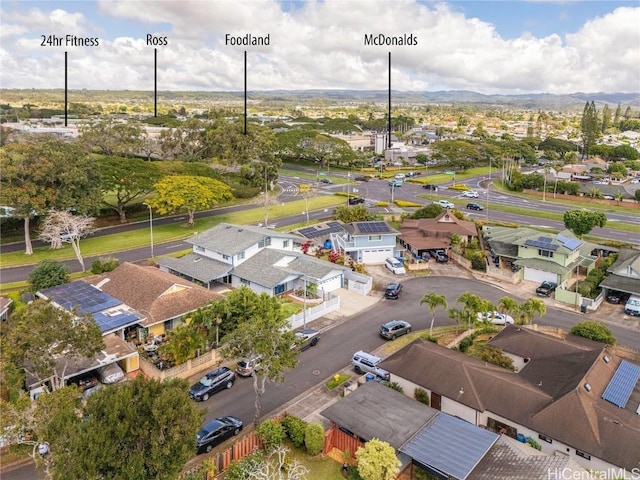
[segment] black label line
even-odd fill
[[[388,52],[388,140],[387,142],[389,150],[392,146],[391,137],[391,52]]]
[[[64,77],[64,88],[65,92],[64,101],[64,113],[65,117],[64,124],[66,128],[68,125],[68,69],[67,71],[68,63],[68,53],[69,52],[65,51],[64,62],[64,68],[65,72]]]
[[[247,52],[245,49],[244,54],[244,134],[247,135]]]
[[[154,117],[157,117],[157,48],[154,48]]]

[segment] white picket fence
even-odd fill
[[[288,321],[292,330],[302,326],[306,323],[310,322],[325,315],[330,312],[339,310],[340,306],[340,297],[329,293],[329,299],[320,304],[306,309],[306,312],[302,312],[295,314],[288,318]]]

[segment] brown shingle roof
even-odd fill
[[[154,267],[145,267],[129,263],[124,263],[111,272],[84,279],[89,283],[98,286],[104,291],[143,314],[147,316],[144,325],[148,326],[177,317],[206,305],[212,300],[222,298],[221,296],[204,288],[168,273],[163,272]]]

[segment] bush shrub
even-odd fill
[[[31,291],[34,292],[67,283],[70,281],[70,277],[69,270],[65,264],[49,259],[45,259],[32,269],[28,276],[28,282],[31,288]]]
[[[91,267],[91,272],[94,274],[99,274],[112,271],[119,266],[119,261],[114,257],[102,257],[92,262]]]
[[[455,184],[448,187],[449,190],[466,191],[470,190],[472,189],[468,186],[464,184]]]
[[[389,206],[389,202],[381,201],[377,202],[375,204],[376,207],[387,207]]]
[[[295,416],[291,415],[286,415],[281,423],[287,435],[292,442],[295,448],[299,448],[303,446],[305,442],[305,433],[307,422]]]
[[[401,200],[395,200],[396,205],[398,205],[400,207],[422,207],[423,205],[418,203],[409,201]]]
[[[399,383],[395,382],[383,381],[382,384],[392,389],[401,393],[403,393],[403,388]]]
[[[512,359],[507,356],[503,354],[502,350],[497,348],[485,347],[480,355],[480,359],[489,363],[505,368],[507,368],[513,371],[515,370]]]
[[[541,446],[537,441],[530,437],[527,437],[526,440],[526,444],[537,450],[541,451]]]
[[[458,348],[461,352],[466,352],[468,349],[473,343],[473,338],[470,336],[466,337],[460,341]]]
[[[428,392],[422,388],[416,387],[414,391],[414,396],[416,400],[426,405],[430,405],[430,400]]]
[[[262,452],[256,450],[256,452],[240,460],[231,462],[224,476],[225,480],[248,480],[248,473],[257,469],[263,462],[264,458]]]
[[[612,331],[604,324],[600,322],[592,320],[581,322],[579,322],[574,325],[570,331],[571,334],[579,336],[610,345],[614,345],[616,343],[616,339],[613,335]]]
[[[308,453],[313,456],[317,455],[322,452],[324,445],[324,438],[325,434],[324,429],[321,424],[317,423],[311,423],[306,426],[305,431],[304,443]]]
[[[257,436],[262,440],[265,450],[270,451],[283,444],[286,436],[284,428],[278,420],[272,419],[268,419],[261,423],[258,427],[256,431]]]

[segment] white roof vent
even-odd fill
[[[587,392],[590,392],[592,388],[590,384],[585,382],[584,387]]]

